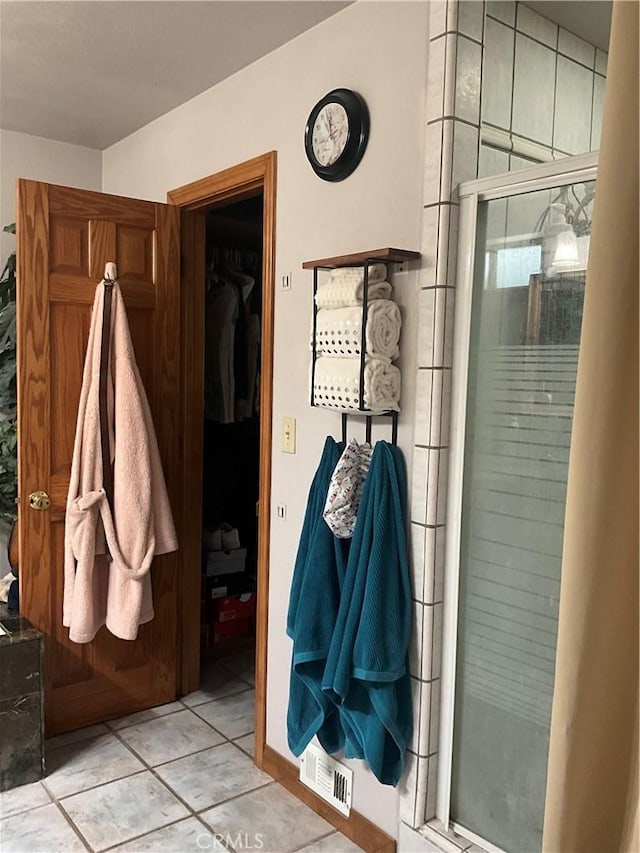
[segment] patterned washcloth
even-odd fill
[[[322,309],[317,312],[316,333],[316,356],[359,358],[361,352],[362,326],[362,307],[350,307],[338,309]],[[399,357],[398,345],[402,324],[401,312],[397,304],[387,299],[378,299],[368,305],[366,330],[367,356],[393,361]]]
[[[359,392],[360,358],[333,358],[321,357],[316,360],[314,386],[314,402],[316,406],[339,410],[351,410],[356,411],[360,409]],[[398,368],[381,359],[367,358],[365,363],[364,378],[364,408],[373,412],[399,411],[399,402],[401,387],[401,374]]]
[[[335,536],[342,539],[349,539],[353,534],[359,505],[369,468],[372,452],[371,444],[366,443],[361,445],[353,438],[344,451],[332,475],[323,514],[324,519]]]

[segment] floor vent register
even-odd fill
[[[316,745],[310,743],[302,755],[300,762],[300,781],[308,787],[343,815],[348,817],[351,809],[353,771],[338,762]]]

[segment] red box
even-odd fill
[[[219,598],[212,601],[213,611],[213,616],[215,624],[232,622],[240,620],[247,620],[255,616],[256,606],[256,598],[255,593],[245,593],[247,594],[228,596]]]
[[[219,643],[228,640],[242,638],[250,635],[250,619],[235,619],[227,622],[215,622],[213,625],[213,643]]]

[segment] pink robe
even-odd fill
[[[65,571],[63,621],[73,642],[89,643],[104,624],[115,636],[128,640],[136,640],[139,625],[153,619],[150,568],[154,555],[175,551],[178,545],[151,414],[136,362],[121,292],[116,282],[113,286],[108,381],[108,415],[110,435],[110,453],[113,466],[113,513],[104,491],[100,435],[99,388],[100,352],[105,286],[100,282],[96,291],[82,383],[65,520]]]

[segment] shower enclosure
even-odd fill
[[[489,849],[520,853],[541,850],[551,707],[553,692],[565,504],[574,398],[596,171],[596,156],[585,155],[463,185],[460,189],[460,228],[454,350],[451,446],[445,586],[445,612],[438,792],[438,819]]]

